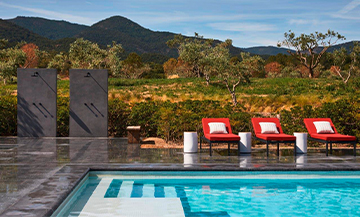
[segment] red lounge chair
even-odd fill
[[[305,118],[304,121],[306,127],[309,133],[309,140],[326,143],[326,156],[328,156],[328,145],[330,142],[330,154],[332,154],[332,143],[339,143],[343,144],[345,143],[349,143],[354,145],[354,156],[356,156],[356,148],[357,138],[354,136],[339,134],[333,124],[330,118]],[[317,121],[325,121],[330,123],[332,129],[333,129],[334,133],[317,133],[317,130],[314,124]]]
[[[210,156],[212,156],[212,143],[228,143],[228,154],[230,157],[230,143],[237,143],[238,145],[238,154],[240,157],[240,137],[237,135],[233,134],[231,129],[230,122],[228,118],[203,118],[202,121],[203,130],[204,136],[200,138],[200,149],[201,151],[202,140],[203,140],[209,143],[210,147]],[[213,123],[211,122],[220,122],[225,124],[226,128],[227,134],[210,134],[210,130],[209,123]]]
[[[294,155],[296,155],[296,137],[291,135],[285,134],[284,134],[280,124],[280,122],[278,118],[252,118],[252,123],[255,134],[255,135],[254,139],[258,140],[262,142],[266,143],[267,153],[267,157],[269,154],[269,144],[277,144],[277,154],[279,157],[279,143],[294,143]],[[262,131],[260,124],[262,122],[268,122],[275,123],[278,133],[273,133],[265,134],[261,133]]]

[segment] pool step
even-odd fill
[[[163,191],[167,196],[174,195],[173,189],[166,188],[162,191],[155,186],[146,184],[142,185],[137,184],[132,181],[121,181],[114,179],[103,178],[98,185],[82,210],[79,216],[117,216],[136,217],[140,216],[145,217],[160,217],[164,216],[185,217],[184,212],[180,198],[163,198],[165,197],[153,198],[155,195],[161,195]],[[156,194],[155,191],[160,192]]]

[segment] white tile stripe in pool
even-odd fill
[[[79,216],[114,216],[139,217],[137,216],[146,217],[160,217],[165,216],[183,217],[185,216],[180,198],[145,198],[146,196],[154,195],[154,185],[144,185],[143,192],[144,198],[130,198],[134,181],[126,181],[122,183],[118,196],[119,197],[125,196],[129,198],[103,198],[113,179],[111,178],[103,178],[98,185],[82,210]],[[166,195],[168,196],[172,195],[176,197],[176,193],[174,188],[167,188],[164,189]]]
[[[142,197],[150,198],[154,198],[155,196],[154,197],[155,192],[155,188],[154,184],[144,184],[143,189],[143,195]]]
[[[134,181],[124,181],[121,186],[120,189],[119,193],[117,197],[125,198],[129,198],[131,197],[132,189]]]

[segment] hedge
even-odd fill
[[[109,100],[108,127],[109,136],[118,137],[126,136],[126,126],[133,125],[140,125],[142,130],[141,135],[145,137],[161,137],[168,141],[174,141],[181,140],[184,131],[196,131],[201,137],[202,131],[201,119],[207,117],[226,117],[230,118],[233,132],[244,132],[252,130],[251,123],[251,118],[258,115],[248,113],[240,106],[234,107],[231,103],[223,105],[219,101],[205,100],[201,101],[197,100],[189,100],[181,102],[159,101],[151,101],[138,103],[131,105],[127,104],[116,99]],[[284,110],[280,112],[282,126],[285,133],[302,132],[307,132],[302,119],[310,117],[328,117],[332,119],[338,131],[345,134],[354,135],[360,138],[360,99],[346,99],[331,103],[326,103],[317,108],[311,106],[293,107],[290,111]],[[16,136],[17,101],[15,96],[0,96],[0,136]],[[61,137],[65,137],[69,135],[69,99],[66,97],[58,97],[57,120],[57,135]]]

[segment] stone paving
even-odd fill
[[[245,155],[237,156],[236,149],[232,150],[231,156],[227,156],[227,150],[218,150],[214,145],[215,151],[211,158],[207,150],[205,149],[195,154],[184,154],[182,149],[158,149],[152,148],[142,149],[139,144],[127,144],[127,138],[50,138],[46,139],[20,138],[9,138],[1,137],[0,145],[0,216],[49,216],[54,211],[89,170],[136,170],[140,171],[149,170],[209,170],[232,171],[250,170],[263,171],[316,170],[360,170],[360,157],[352,157],[352,150],[335,149],[333,155],[325,156],[324,150],[318,151],[309,151],[307,155],[294,156],[292,150],[281,150],[280,157],[276,156],[276,146],[271,150],[270,156],[266,157],[265,150],[253,150],[251,155]]]

